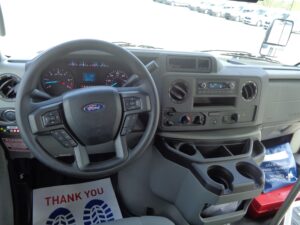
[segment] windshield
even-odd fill
[[[6,36],[1,39],[1,51],[10,56],[36,53],[65,41],[82,38],[91,38],[104,40],[112,42],[127,42],[135,45],[150,46],[169,50],[188,51],[222,50],[243,51],[258,55],[270,22],[266,20],[268,11],[273,9],[291,11],[294,16],[299,13],[300,1],[261,1],[257,3],[251,3],[227,1],[207,1],[212,4],[199,0],[101,0],[78,0],[74,1],[66,0],[3,0],[1,4],[6,26]],[[281,51],[277,60],[285,64],[294,65],[300,61],[300,27],[300,20],[296,20],[294,31],[287,46]],[[239,6],[242,10],[236,10]]]

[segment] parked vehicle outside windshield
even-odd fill
[[[76,1],[60,0],[23,0],[3,0],[1,3],[6,25],[7,36],[0,39],[1,51],[10,56],[27,55],[37,53],[62,42],[82,38],[91,38],[115,42],[127,42],[132,44],[162,48],[166,50],[189,51],[222,50],[243,51],[258,55],[266,33],[265,27],[266,15],[275,8],[288,13],[294,21],[295,29],[286,48],[280,50],[276,59],[283,64],[293,65],[300,62],[300,37],[299,30],[300,18],[295,15],[300,14],[300,0],[283,1],[279,0],[260,1],[256,3],[250,3],[229,1],[180,0],[91,0],[87,1],[81,0]],[[251,22],[245,22],[246,18],[250,18]],[[276,15],[270,19],[276,19]],[[254,60],[254,64],[259,62]]]

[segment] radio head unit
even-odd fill
[[[196,86],[197,94],[218,94],[235,93],[237,89],[237,81],[233,80],[225,80],[227,81],[221,80],[209,80],[197,79]]]

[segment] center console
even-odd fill
[[[261,70],[254,71],[248,68],[243,68],[231,70],[227,68],[219,69],[212,66],[211,70],[205,73],[189,71],[180,64],[180,70],[174,71],[166,69],[166,73],[162,76],[161,103],[160,137],[156,139],[156,147],[160,153],[154,155],[156,161],[162,161],[149,170],[153,179],[150,185],[153,193],[168,202],[172,203],[177,207],[189,224],[225,224],[239,220],[246,214],[248,207],[253,198],[261,193],[264,185],[264,174],[257,165],[264,160],[265,149],[258,137],[253,136],[251,132],[244,131],[249,128],[255,129],[262,123],[261,114],[263,102],[263,90],[265,90],[265,77]],[[243,136],[233,134],[239,131]],[[171,188],[177,191],[170,193]]]
[[[239,220],[246,214],[249,205],[253,198],[261,193],[264,185],[264,174],[257,165],[264,159],[265,149],[260,141],[250,139],[222,142],[205,142],[164,138],[159,138],[156,143],[157,148],[162,156],[156,155],[155,160],[164,160],[164,163],[157,163],[151,170],[152,181],[151,188],[155,195],[173,203],[180,211],[189,223],[195,225],[203,224],[207,225],[218,224],[224,224]],[[170,193],[170,188],[178,191]],[[183,172],[184,169],[190,172]]]

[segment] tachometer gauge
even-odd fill
[[[57,96],[60,95],[65,92],[74,88],[74,78],[72,74],[69,70],[63,68],[57,67],[49,70],[44,73],[42,77],[42,85],[45,91],[49,94],[53,96]]]
[[[105,82],[107,86],[118,87],[122,87],[124,83],[125,84],[128,79],[128,75],[124,72],[120,70],[114,70],[108,74],[107,75],[105,81]]]

